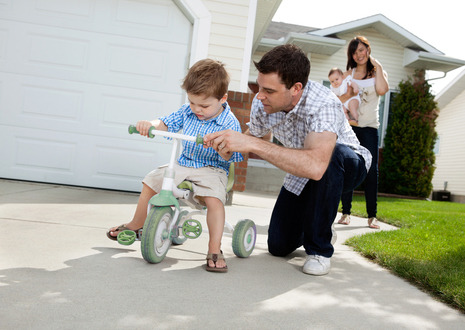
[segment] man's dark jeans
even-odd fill
[[[331,227],[335,219],[342,193],[351,191],[362,182],[367,173],[364,159],[350,148],[337,143],[328,168],[320,181],[309,180],[299,196],[287,191],[283,186],[277,199],[271,218],[268,234],[268,248],[270,253],[277,256],[285,256],[303,245],[307,254],[314,254],[326,257],[331,257],[334,251],[331,241],[332,236]]]

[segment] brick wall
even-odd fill
[[[228,103],[230,106],[232,111],[240,123],[243,133],[247,128],[246,124],[250,119],[250,113],[251,105],[254,95],[255,94],[249,93],[243,93],[232,91],[228,91]],[[233,191],[244,191],[246,187],[246,178],[248,162],[248,154],[243,154],[245,160],[236,164],[235,169],[235,183],[233,187]]]

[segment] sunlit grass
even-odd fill
[[[397,226],[399,230],[372,233],[351,238],[346,243],[364,255],[439,298],[443,301],[465,312],[465,204],[431,201],[390,198],[379,197],[378,202],[378,220]],[[352,214],[366,217],[364,196],[354,196]]]

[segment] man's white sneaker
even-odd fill
[[[318,255],[308,255],[304,264],[303,268],[303,272],[307,274],[314,275],[324,275],[329,273],[331,267],[330,262],[330,258]]]

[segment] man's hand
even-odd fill
[[[220,131],[213,133],[208,134],[203,137],[204,141],[204,145],[206,148],[211,147],[215,150],[224,158],[223,154],[232,154],[232,152],[237,152],[246,153],[250,152],[250,148],[251,144],[256,138],[249,135],[243,134],[239,132],[231,130],[227,130],[223,131]]]
[[[244,153],[253,152],[267,161],[286,172],[294,175],[319,181],[324,174],[330,161],[336,142],[337,137],[335,133],[325,131],[320,133],[310,132],[306,138],[302,149],[295,149],[283,147],[256,137],[230,130],[208,134],[204,136],[205,147],[212,147],[222,155],[222,153],[229,152],[240,152]]]

